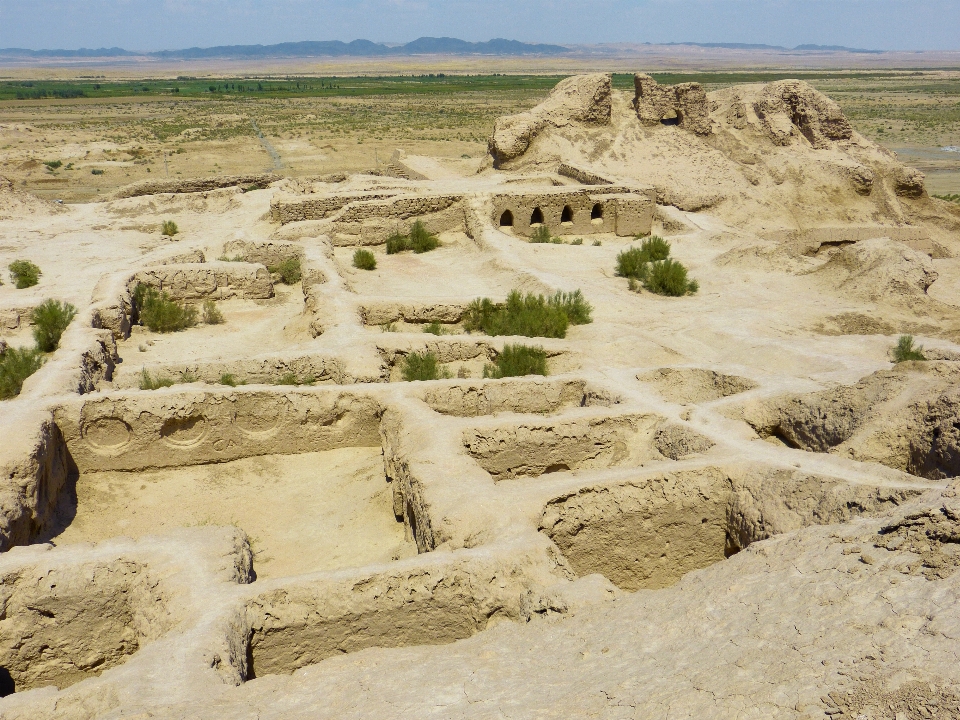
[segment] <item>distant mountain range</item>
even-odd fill
[[[140,53],[117,48],[66,50],[54,50],[0,49],[0,56],[30,58],[154,57],[160,59],[228,59],[336,56],[359,56],[366,57],[432,54],[455,55],[557,55],[571,53],[570,49],[559,45],[533,44],[499,38],[484,42],[470,42],[454,38],[423,37],[412,42],[395,46],[363,40],[357,40],[347,43],[340,41],[317,41],[293,42],[270,45],[236,45]]]
[[[684,43],[667,43],[667,45],[684,45],[708,48],[719,48],[743,50],[762,50],[795,51],[843,52],[856,53],[879,54],[885,52],[881,50],[873,50],[845,47],[847,46],[831,45],[805,44],[790,48],[782,46],[762,44],[728,43],[701,43],[688,42]]]
[[[340,56],[371,57],[433,54],[442,55],[488,55],[511,56],[534,55],[559,55],[575,53],[578,49],[558,45],[526,43],[499,38],[484,42],[471,42],[449,37],[423,37],[406,44],[390,45],[361,39],[350,42],[334,41],[316,41],[292,42],[269,45],[235,45],[150,52],[135,52],[116,47],[111,48],[68,50],[33,50],[16,48],[0,49],[0,57],[28,59],[63,58],[124,58],[145,57],[170,60],[209,59],[242,59]],[[851,48],[842,46],[806,44],[790,48],[775,45],[736,43],[685,43],[663,43],[670,46],[688,46],[742,50],[770,50],[786,52],[826,52],[881,53],[885,51]]]
[[[17,48],[0,49],[0,56],[9,57],[36,58],[96,58],[109,57],[140,56],[141,54],[131,52],[115,47],[111,48],[68,50],[59,49],[49,50],[32,50]]]

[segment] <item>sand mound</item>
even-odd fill
[[[563,161],[599,176],[655,184],[659,203],[694,212],[709,208],[724,221],[757,233],[779,230],[828,226],[877,225],[904,226],[910,217],[944,217],[943,228],[956,221],[925,195],[922,173],[901,164],[893,154],[855,132],[837,104],[805,82],[794,80],[737,86],[707,93],[696,82],[664,87],[645,74],[637,74],[634,94],[610,90],[605,76],[593,75],[567,79],[545,102],[527,113],[499,119],[489,145],[497,168],[544,171]]]
[[[767,133],[767,137],[776,144],[784,146],[792,144],[798,131],[815,148],[830,148],[830,141],[849,140],[853,135],[853,129],[836,103],[804,82],[796,80],[784,80],[767,85],[753,105],[753,109]]]
[[[911,298],[926,297],[927,290],[938,277],[929,256],[912,249],[901,243],[884,238],[879,238],[855,243],[844,247],[813,274],[827,283],[830,287],[874,301],[884,299],[898,301]]]
[[[24,191],[16,189],[13,183],[5,177],[0,176],[0,220],[26,217],[38,213],[48,213],[62,211],[62,206],[57,203],[45,200]]]
[[[185,212],[198,213],[221,214],[237,209],[239,205],[238,197],[244,193],[235,185],[211,190],[199,192],[170,193],[151,195],[137,195],[115,199],[103,205],[114,217],[145,217],[151,214],[164,214]]]
[[[275,174],[247,174],[249,175],[222,176],[211,178],[195,178],[164,180],[146,180],[121,187],[112,194],[112,199],[122,199],[149,195],[194,193],[203,192],[230,187],[244,187],[254,189],[260,189],[268,187],[271,183],[279,181],[281,177]]]
[[[854,385],[842,386],[810,394],[789,395],[743,405],[743,417],[761,437],[775,438],[788,446],[814,452],[829,452],[848,456],[862,462],[875,462],[933,480],[960,476],[960,429],[956,424],[960,403],[960,392],[956,389],[960,371],[954,362],[905,363],[867,376]]]
[[[666,400],[679,403],[694,403],[705,402],[740,393],[757,387],[756,383],[745,378],[719,373],[709,370],[697,368],[662,368],[655,371],[638,376],[638,380],[652,383]]]
[[[529,112],[500,118],[496,121],[493,135],[489,142],[489,150],[497,166],[526,152],[533,137],[548,127],[562,127],[572,122],[599,125],[609,124],[611,115],[611,80],[609,75],[593,74],[568,78],[557,85],[546,100]]]

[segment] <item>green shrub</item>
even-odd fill
[[[138,309],[140,322],[154,332],[159,332],[163,333],[177,331],[196,325],[198,313],[196,308],[175,302],[169,298],[166,292],[160,293],[154,288],[140,284],[134,292],[134,302]]]
[[[437,236],[427,231],[422,222],[418,220],[412,226],[409,235],[395,234],[388,238],[386,244],[386,254],[394,254],[410,250],[418,254],[436,249],[440,244]]]
[[[279,265],[269,267],[268,270],[272,273],[276,273],[280,275],[280,282],[287,285],[291,285],[300,282],[302,276],[301,271],[301,263],[299,258],[293,257],[282,261]]]
[[[226,254],[219,256],[218,261],[225,262],[246,262],[245,258],[241,255],[237,255],[229,258]]]
[[[894,347],[893,352],[894,362],[898,363],[906,361],[922,361],[926,360],[924,355],[922,346],[913,346],[914,338],[910,335],[901,335],[896,346]]]
[[[697,280],[688,280],[686,268],[679,262],[669,258],[670,246],[668,242],[656,235],[642,241],[640,248],[633,247],[618,254],[616,274],[629,279],[628,288],[633,291],[639,291],[640,284],[649,291],[657,294],[677,297],[698,292],[699,286]]]
[[[62,161],[58,160],[53,161],[47,161],[43,163],[47,167],[52,170],[58,170],[62,165]]]
[[[151,377],[150,373],[143,367],[141,374],[139,385],[141,390],[155,390],[161,388],[173,386],[174,382],[171,378],[163,378],[159,376]]]
[[[361,248],[356,250],[353,256],[353,266],[359,269],[371,271],[376,269],[377,265],[375,256],[371,251]]]
[[[569,319],[561,309],[550,306],[544,297],[531,295],[523,296],[519,291],[511,291],[505,304],[496,304],[486,298],[472,302],[468,307],[463,327],[469,331],[479,330],[488,335],[519,335],[531,337],[549,337],[564,338],[569,324]]]
[[[616,259],[616,274],[619,276],[634,279],[642,278],[648,272],[648,259],[644,253],[638,248],[632,247],[619,253]]]
[[[572,240],[570,244],[574,246],[579,246],[583,245],[583,238],[575,238],[577,239]]]
[[[91,174],[97,176],[101,176],[105,174],[105,170],[96,168],[91,170]]]
[[[162,225],[161,232],[162,235],[172,237],[176,235],[179,231],[178,227],[176,223],[172,221],[164,221]]]
[[[436,335],[438,336],[447,334],[447,330],[440,323],[435,321],[424,326],[422,331],[425,333]]]
[[[410,243],[408,235],[394,234],[386,240],[386,253],[389,255],[396,254],[410,249]]]
[[[527,375],[547,375],[547,355],[542,347],[533,347],[520,344],[512,345],[504,345],[503,350],[492,364],[486,365],[484,369],[484,377],[498,379],[506,377],[519,377]]]
[[[311,375],[306,376],[301,380],[294,372],[288,372],[279,378],[275,384],[285,386],[290,386],[313,385],[316,381],[315,377]]]
[[[545,225],[540,225],[531,236],[529,242],[537,244],[550,243],[552,240],[552,236],[549,228]]]
[[[561,309],[566,314],[570,324],[577,325],[588,324],[592,322],[592,307],[585,299],[580,290],[570,292],[564,292],[558,291],[549,301],[550,304]]]
[[[233,374],[229,373],[223,373],[219,380],[219,384],[226,385],[226,386],[235,387],[239,385],[246,385],[246,381],[238,381]]]
[[[509,294],[505,303],[497,305],[487,298],[475,300],[469,305],[465,315],[464,326],[467,331],[481,331],[488,335],[520,335],[530,337],[545,337],[564,338],[569,324],[583,324],[591,322],[592,309],[579,291],[568,293],[559,292],[548,299],[541,295],[528,294],[524,296],[520,291],[514,290]]]
[[[215,302],[211,299],[205,299],[202,305],[202,322],[209,325],[222,324],[226,321],[222,313],[217,307]]]
[[[24,381],[41,367],[44,361],[43,353],[37,348],[17,348],[9,347],[0,357],[0,400],[12,398],[20,394]]]
[[[31,287],[36,286],[42,273],[38,266],[29,261],[23,260],[16,260],[8,266],[10,274],[11,280],[16,285],[17,289],[25,289]]]
[[[594,247],[598,247],[602,245],[601,241],[598,239],[596,240],[594,240],[592,244]]]
[[[414,253],[421,254],[436,249],[440,244],[437,236],[427,231],[422,222],[418,220],[414,224],[411,229],[409,236],[410,240],[410,245]]]
[[[658,236],[653,236],[643,240],[640,248],[641,252],[645,254],[649,261],[658,261],[667,259],[670,254],[670,243]]]
[[[439,365],[436,355],[431,352],[425,351],[421,353],[415,352],[408,354],[403,362],[402,371],[402,376],[405,381],[426,381],[450,378],[450,373]]]
[[[696,280],[688,280],[686,268],[680,263],[670,259],[651,263],[649,272],[645,278],[641,278],[644,288],[656,294],[676,297],[696,293],[700,287]]]
[[[669,257],[670,247],[669,243],[657,236],[643,240],[640,248],[632,247],[618,254],[616,274],[623,277],[641,280],[645,278],[649,270],[648,263],[665,260]]]
[[[72,304],[48,299],[32,310],[31,319],[34,325],[33,334],[37,348],[44,352],[54,352],[58,347],[63,333],[77,314],[77,310]]]

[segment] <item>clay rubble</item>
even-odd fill
[[[595,717],[960,718],[960,572],[960,439],[956,433],[960,312],[954,298],[960,217],[955,207],[926,196],[921,175],[855,132],[835,103],[798,80],[707,91],[694,83],[665,87],[638,73],[633,93],[616,92],[606,74],[570,77],[532,111],[496,121],[488,158],[469,175],[398,151],[385,173],[286,181],[269,175],[129,188],[102,203],[53,207],[0,183],[0,234],[44,268],[43,282],[29,291],[0,287],[1,348],[26,344],[30,308],[52,293],[80,308],[57,351],[0,410],[0,716],[6,718]],[[595,310],[592,324],[572,327],[565,339],[537,339],[549,356],[550,376],[489,380],[479,374],[513,339],[464,333],[462,317],[475,297],[501,299],[513,288],[536,293],[581,290]],[[649,233],[663,235],[700,285],[698,294],[671,299],[631,290],[614,272],[616,254]],[[219,301],[228,321],[162,337],[136,325],[135,285],[145,282],[186,302]],[[435,253],[385,255],[385,239],[419,220],[441,239]],[[409,353],[430,349],[456,379],[401,383],[397,367]],[[900,332],[915,334],[931,360],[891,365],[890,350]],[[266,268],[298,258],[303,279],[285,287]],[[141,391],[135,377],[142,371],[185,379],[171,387]],[[347,260],[357,246],[373,250],[379,269],[365,276]],[[568,242],[531,245],[526,237],[543,224]],[[183,231],[175,240],[159,237],[155,225],[174,215]],[[441,323],[446,335],[423,333],[427,323]],[[225,372],[247,385],[216,384]],[[291,374],[312,384],[275,384]]]

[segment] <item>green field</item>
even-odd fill
[[[144,97],[204,98],[217,97],[230,98],[247,97],[270,98],[343,97],[500,91],[507,90],[549,90],[562,79],[562,75],[499,74],[475,75],[447,75],[441,73],[428,75],[336,77],[268,77],[202,78],[152,79],[118,82],[97,78],[81,81],[0,81],[0,101],[54,99]],[[847,82],[889,80],[911,82],[916,92],[960,92],[960,81],[944,84],[923,82],[924,72],[801,72],[652,73],[659,83],[700,82],[710,87],[799,77],[814,83],[833,80]],[[633,73],[614,73],[613,86],[618,89],[633,88]]]
[[[243,97],[268,98],[347,97],[416,94],[442,94],[475,91],[486,92],[502,90],[550,90],[563,76],[521,75],[446,75],[441,73],[428,75],[380,77],[304,77],[262,78],[250,77],[219,79],[181,77],[175,80],[146,80],[134,82],[113,82],[92,79],[88,82],[26,81],[0,81],[0,100],[20,100],[143,97],[204,98],[219,97],[233,99]]]

